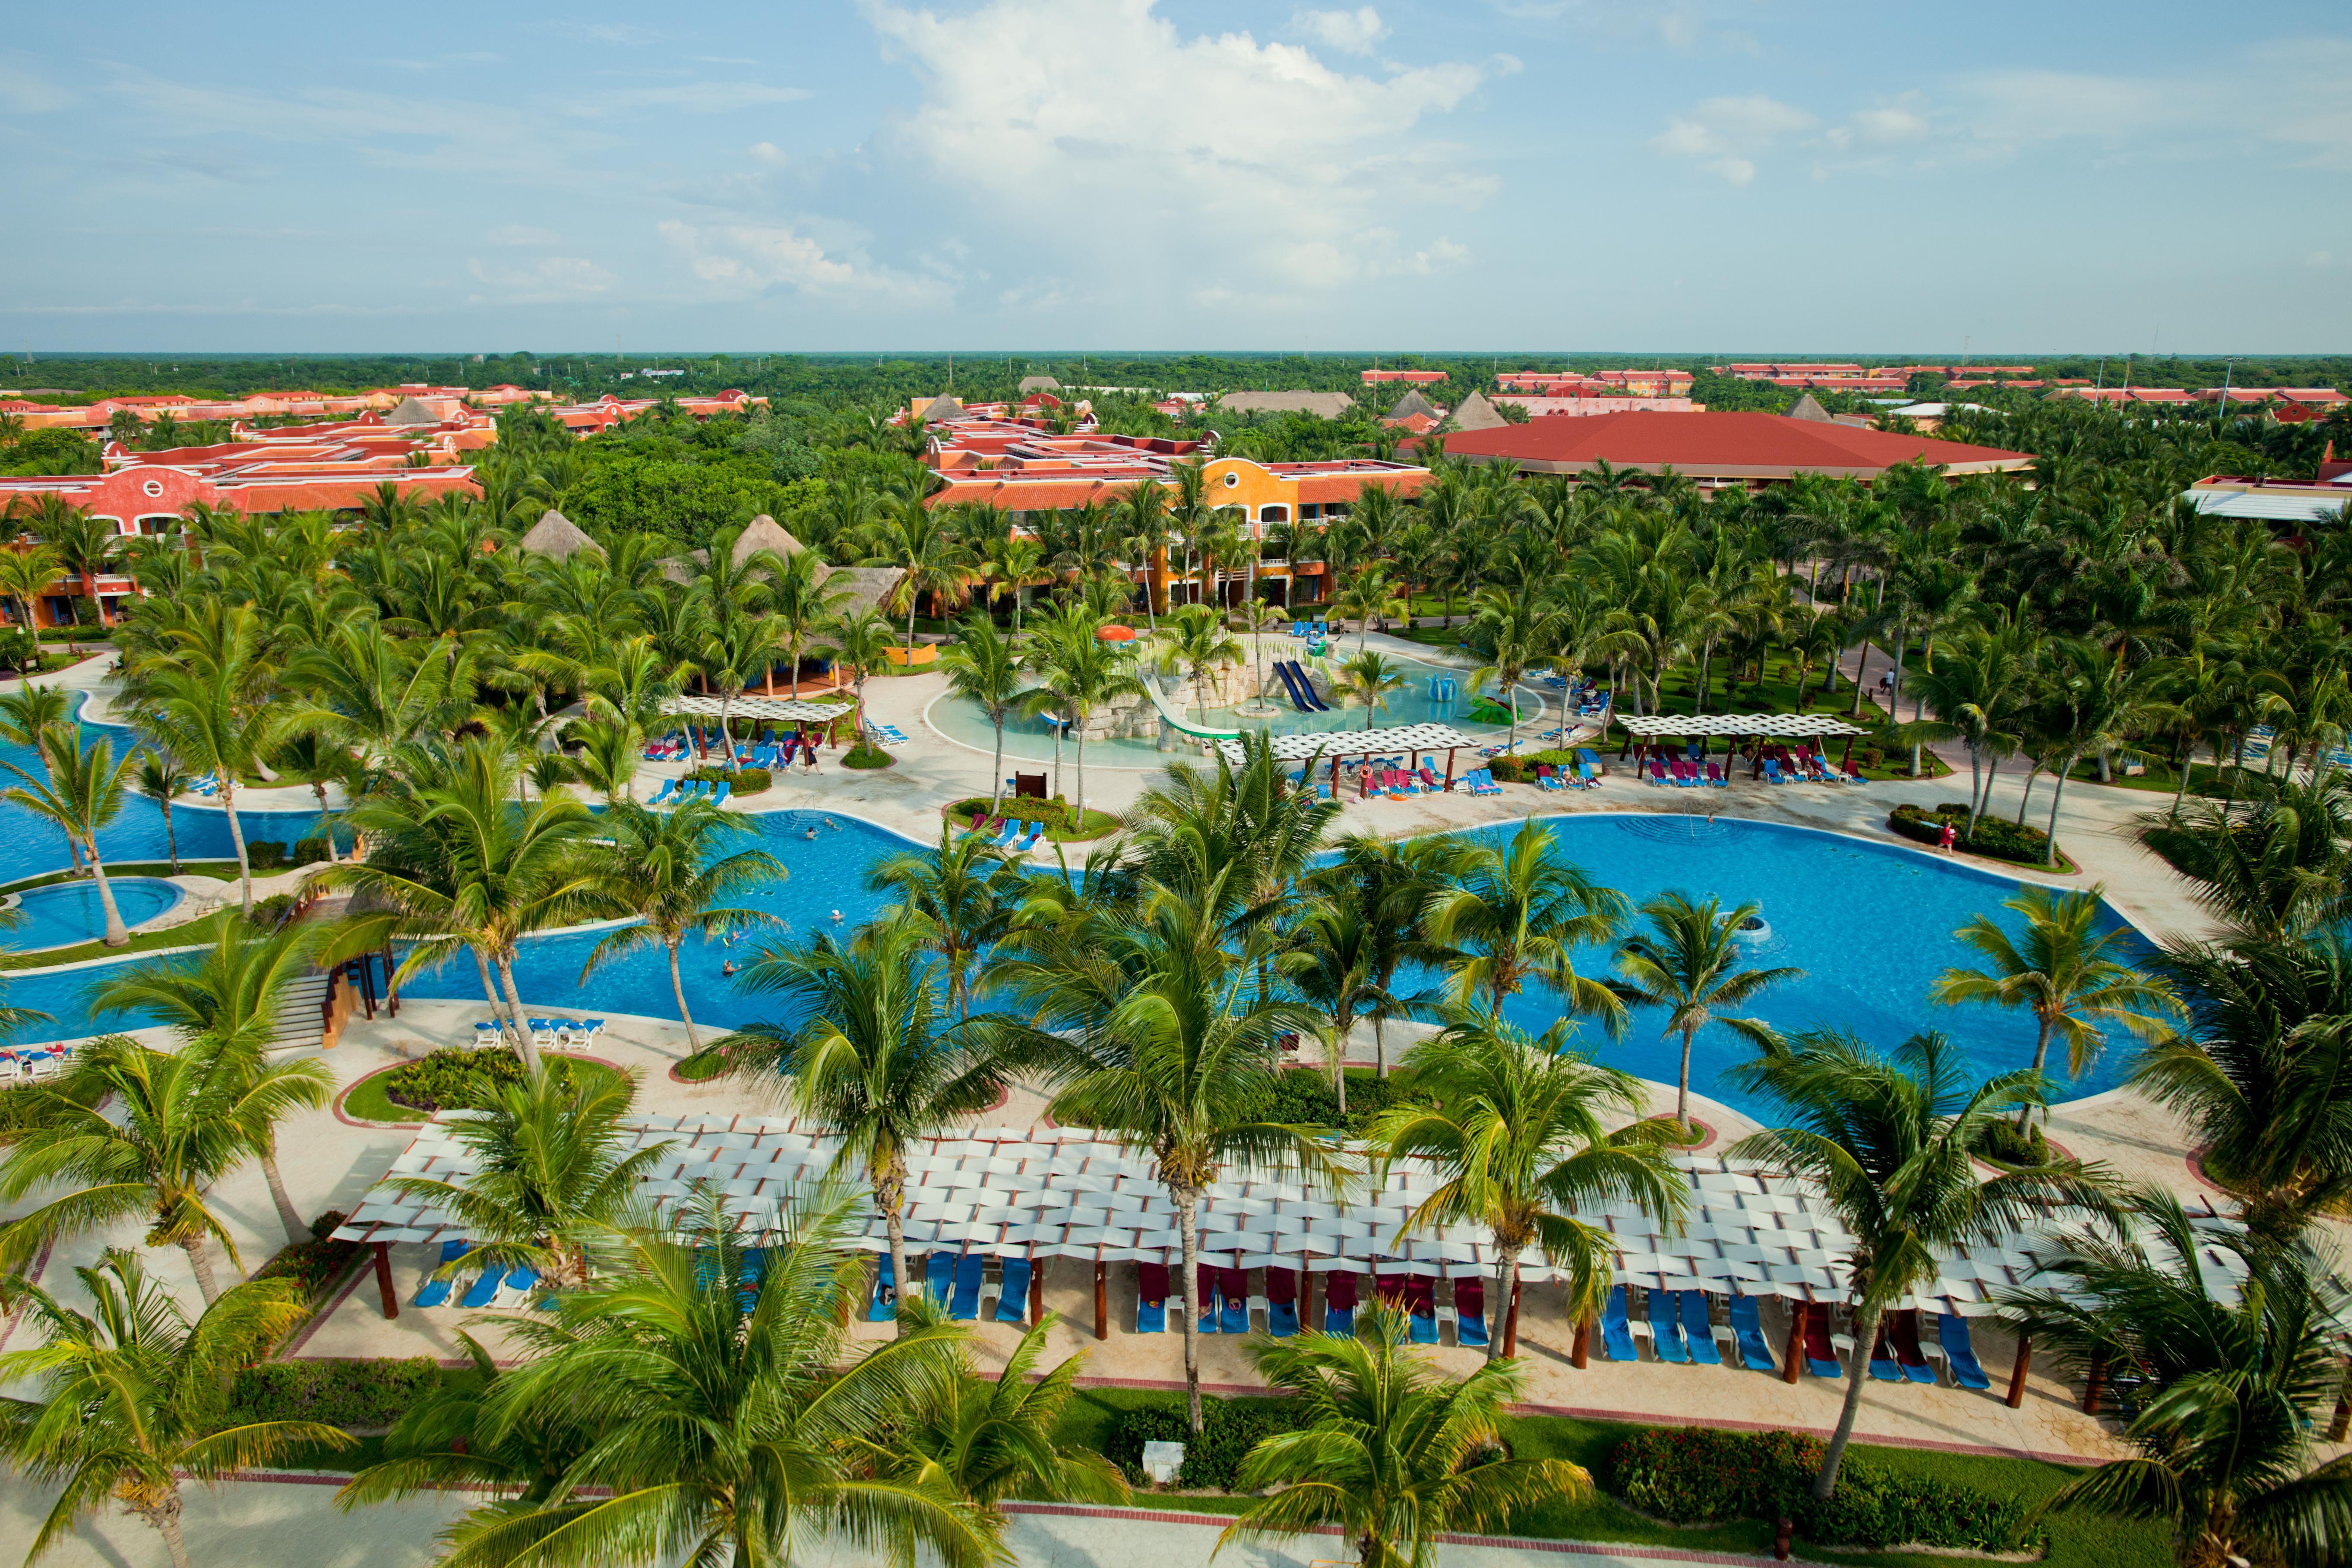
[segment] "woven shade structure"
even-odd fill
[[[1175,1261],[1180,1247],[1175,1219],[1150,1158],[1091,1130],[987,1128],[924,1142],[909,1152],[904,1229],[909,1250],[1114,1262]],[[1759,1163],[1689,1155],[1675,1161],[1691,1188],[1688,1219],[1677,1232],[1624,1202],[1589,1205],[1577,1217],[1613,1235],[1619,1280],[1652,1288],[1836,1302],[1847,1295],[1850,1236],[1806,1182]],[[1410,1162],[1376,1190],[1354,1192],[1346,1205],[1270,1172],[1260,1177],[1232,1168],[1206,1192],[1200,1220],[1202,1262],[1229,1267],[1490,1278],[1495,1262],[1488,1231],[1471,1224],[1401,1236],[1409,1216],[1438,1184],[1434,1173]],[[747,1246],[773,1241],[781,1205],[806,1195],[826,1173],[839,1144],[826,1133],[782,1117],[672,1115],[635,1118],[623,1124],[636,1148],[664,1150],[642,1190],[660,1217],[694,1200],[698,1185],[721,1194]],[[1993,1293],[2025,1283],[2054,1248],[2044,1235],[1946,1249],[1937,1279],[1901,1304],[1980,1317],[1993,1312]],[[463,1236],[451,1218],[381,1185],[369,1192],[334,1237],[362,1243],[435,1244]],[[465,1184],[477,1165],[455,1129],[471,1112],[443,1111],[423,1129],[389,1173]],[[2200,1265],[2222,1296],[2232,1300],[2244,1267],[2216,1247],[2200,1249]],[[885,1223],[871,1212],[853,1247],[887,1251]],[[1536,1257],[1522,1257],[1521,1274],[1531,1280],[1563,1279]]]
[[[825,722],[845,716],[851,709],[849,703],[827,703],[744,695],[734,699],[725,706],[729,719]],[[722,705],[718,698],[682,694],[663,702],[664,711],[686,717],[719,718]]]
[[[1637,738],[1759,735],[1776,738],[1801,738],[1861,735],[1869,732],[1837,717],[1811,714],[1725,715],[1626,715],[1621,712],[1614,716],[1614,723]]]
[[[1350,730],[1277,735],[1272,738],[1273,754],[1277,761],[1299,762],[1320,756],[1334,758],[1439,752],[1477,746],[1479,742],[1447,725],[1418,724],[1408,726],[1364,731]],[[1229,760],[1237,764],[1243,761],[1242,742],[1235,739],[1218,742],[1219,748]]]

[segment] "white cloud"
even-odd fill
[[[980,218],[1068,248],[1073,211],[1098,217],[1082,241],[1150,291],[1228,289],[1264,308],[1286,307],[1300,296],[1373,274],[1349,237],[1409,219],[1417,205],[1476,205],[1496,187],[1425,123],[1457,108],[1486,78],[1517,69],[1517,61],[1442,62],[1371,76],[1332,70],[1302,46],[1258,41],[1247,33],[1187,35],[1146,0],[991,0],[975,11],[948,14],[866,0],[866,12],[890,55],[911,65],[925,86],[924,102],[895,128],[888,145],[933,168],[947,185],[982,200]]]
[[[574,302],[607,293],[618,280],[612,272],[590,260],[579,258],[545,258],[523,263],[490,262],[469,258],[468,272],[490,292],[471,295],[468,302],[517,304]]]
[[[1755,158],[1781,140],[1812,130],[1818,122],[1813,114],[1763,95],[1708,98],[1685,115],[1670,117],[1667,129],[1651,141],[1652,149],[1663,155],[1690,159],[1735,185],[1749,184],[1757,173]]]
[[[491,244],[505,247],[549,247],[562,243],[561,236],[551,230],[520,224],[509,224],[489,230],[485,237]]]
[[[1292,30],[1303,33],[1335,49],[1356,55],[1369,55],[1376,45],[1391,32],[1373,6],[1367,5],[1352,12],[1342,10],[1321,10],[1301,11],[1292,17]]]
[[[772,142],[763,141],[751,144],[746,151],[754,161],[772,166],[782,166],[789,163],[789,154]]]
[[[845,300],[878,300],[904,305],[927,305],[943,302],[952,290],[940,280],[899,274],[827,249],[821,242],[782,224],[692,224],[665,219],[657,232],[685,257],[689,271],[717,297],[749,300],[780,289]]]
[[[800,100],[810,96],[806,89],[748,82],[688,82],[673,85],[584,93],[568,109],[571,113],[587,118],[630,109],[667,109],[687,113],[719,113]]]
[[[0,57],[0,105],[22,113],[51,112],[72,107],[78,100],[74,93],[53,79],[54,67],[23,56]]]
[[[1924,116],[1907,108],[1887,107],[1855,111],[1850,118],[1849,128],[1853,140],[1863,144],[1883,146],[1916,141],[1928,135],[1930,127]]]

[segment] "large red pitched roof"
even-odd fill
[[[1449,455],[1516,459],[1526,463],[1578,468],[1605,460],[1612,466],[1654,468],[1664,466],[1696,474],[1773,477],[1802,470],[1871,476],[1898,462],[1916,462],[1964,470],[2021,468],[2032,461],[2028,455],[1916,436],[1895,435],[1820,421],[1745,412],[1685,413],[1633,411],[1586,417],[1549,417],[1494,429],[1454,434],[1444,439]]]

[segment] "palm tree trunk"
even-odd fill
[[[176,838],[169,796],[165,795],[159,799],[167,841],[167,853],[172,874],[175,877],[183,873],[176,847]]]
[[[219,1292],[205,1237],[199,1233],[182,1243],[183,1248],[188,1258],[202,1299],[208,1307],[218,1299]]]
[[[1082,717],[1077,726],[1075,765],[1076,778],[1076,810],[1074,821],[1077,830],[1082,831],[1086,807],[1084,764],[1085,735],[1084,721]]]
[[[2039,1021],[2037,1044],[2032,1064],[2032,1071],[2038,1075],[2045,1070],[2050,1046],[2055,1031],[2054,1018],[2044,1017]],[[2032,1108],[2032,1103],[2021,1105],[2016,1127],[2021,1133],[2026,1132],[2031,1121]]]
[[[1171,1184],[1170,1195],[1178,1212],[1184,1302],[1182,1313],[1189,1430],[1198,1436],[1204,1428],[1199,1378],[1198,1355],[1199,1315],[1202,1305],[1198,1289],[1198,1192]]]
[[[1519,1247],[1496,1247],[1496,1289],[1491,1304],[1486,1360],[1491,1363],[1503,1358],[1507,1328],[1509,1309],[1517,1283]]]
[[[303,1222],[288,1192],[273,1148],[258,1155],[272,1200],[286,1233],[289,1245],[299,1246],[311,1239],[309,1226]]]
[[[699,1053],[698,1035],[692,1018],[681,979],[678,941],[673,940],[666,942],[670,977],[685,1029],[688,1037],[690,1055]]]
[[[1375,1030],[1376,1079],[1385,1079],[1384,1015],[1376,1014],[1373,1020]]]
[[[329,812],[325,785],[323,782],[313,780],[313,789],[320,805],[322,830],[331,865],[340,860],[333,837],[333,826]],[[168,823],[168,807],[166,813]]]
[[[1854,1364],[1847,1373],[1848,1383],[1839,1421],[1828,1444],[1822,1467],[1813,1482],[1812,1494],[1818,1500],[1827,1500],[1833,1493],[1843,1458],[1856,1423],[1866,1378],[1866,1361],[1874,1343],[1876,1329],[1881,1314],[1877,1306],[1867,1307],[1856,1317]]]
[[[2028,810],[2032,784],[2041,769],[2040,761],[2031,761],[2021,793],[2019,811],[2016,820],[2019,826],[2022,826]]]
[[[992,817],[999,815],[1003,795],[1003,773],[1004,721],[1003,709],[996,710],[994,717],[995,748],[994,764],[992,775],[992,780],[990,814]]]
[[[181,1523],[183,1502],[178,1488],[174,1484],[161,1502],[136,1510],[163,1538],[174,1568],[192,1568]]]
[[[2055,831],[2065,783],[2074,759],[2071,754],[2061,759],[2059,764],[2053,768],[2053,797],[2045,845],[2044,867],[2056,865]]]
[[[242,892],[242,911],[249,920],[254,905],[250,865],[247,850],[236,808],[232,767],[218,764],[216,760],[215,777],[219,784],[238,868]]]
[[[896,1301],[903,1302],[908,1287],[908,1261],[903,1227],[903,1177],[896,1175],[887,1175],[875,1183],[874,1189],[877,1207],[884,1214]],[[898,1318],[898,1336],[903,1337],[905,1330],[903,1318]]]
[[[1055,725],[1055,739],[1053,792],[1057,798],[1061,794],[1061,779],[1063,747],[1066,725],[1058,721]]]
[[[2170,814],[2177,818],[2184,798],[2193,763],[2194,746],[2192,745],[2186,750],[2179,764],[2179,773]]]
[[[501,952],[496,959],[496,969],[503,987],[509,1016],[509,1026],[513,1035],[516,1050],[530,1078],[536,1079],[543,1070],[541,1059],[525,1025],[524,1010],[514,982],[510,958]]]
[[[89,846],[90,865],[103,910],[105,931],[103,945],[110,947],[121,947],[129,945],[130,937],[96,845],[94,831]]]
[[[1688,1088],[1695,1029],[1686,1027],[1683,1031],[1678,1081],[1676,1119],[1683,1134],[1686,1138],[1689,1126],[1688,1108]]]

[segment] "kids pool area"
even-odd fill
[[[2023,922],[2000,905],[2017,889],[2015,881],[1919,852],[1822,831],[1747,820],[1642,814],[1584,814],[1542,819],[1564,855],[1636,905],[1666,889],[1759,905],[1769,933],[1749,950],[1757,966],[1797,965],[1804,974],[1763,994],[1747,1011],[1784,1030],[1835,1026],[1885,1049],[1926,1028],[1942,1030],[1984,1075],[2029,1065],[2035,1034],[2029,1016],[1981,1008],[1935,1008],[1925,1000],[1929,984],[1946,968],[1976,961],[1950,933],[1982,913],[2016,931]],[[679,957],[688,996],[705,1032],[761,1020],[793,1022],[772,998],[741,993],[721,966],[749,963],[761,943],[803,940],[819,931],[845,937],[890,901],[866,885],[870,868],[885,858],[923,846],[842,813],[793,811],[744,815],[745,833],[778,858],[787,877],[738,900],[773,915],[780,923],[735,941],[689,939]],[[676,1019],[666,955],[653,945],[600,965],[583,981],[583,967],[609,928],[566,931],[524,940],[515,970],[525,1005]],[[7,988],[6,1002],[52,1014],[57,1022],[24,1030],[25,1038],[74,1038],[96,1032],[81,1000],[99,971],[84,969],[21,974]],[[1680,1041],[1661,1037],[1663,1010],[1636,1009],[1618,1040],[1583,1025],[1579,1044],[1602,1060],[1654,1081],[1675,1080]],[[1764,1110],[1723,1079],[1750,1050],[1727,1030],[1701,1033],[1691,1067],[1694,1089],[1746,1112]],[[483,1003],[478,973],[463,956],[404,986],[408,996]],[[2058,1088],[2062,1100],[2096,1093],[2120,1083],[2132,1043],[2118,1031],[2087,1072]],[[1506,1014],[1533,1032],[1559,1016],[1549,994],[1533,990],[1508,1000]],[[1593,947],[1579,962],[1584,973],[1607,973],[1607,951]],[[1500,824],[1465,834],[1499,842],[1517,829]]]
[[[94,880],[79,880],[30,889],[10,900],[17,921],[5,931],[5,940],[11,948],[26,953],[101,939],[106,934],[103,902]],[[133,929],[167,912],[182,901],[183,892],[168,881],[143,878],[111,878],[109,883],[124,926]]]

